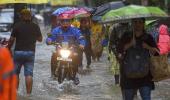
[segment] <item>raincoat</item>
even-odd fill
[[[116,57],[114,53],[113,55],[113,52],[109,53],[108,54],[108,55],[110,59],[110,68],[111,72],[115,75],[119,75],[120,70],[119,69],[120,67],[119,62],[118,62]]]
[[[16,80],[16,75],[14,73],[14,67],[11,55],[10,54],[10,53],[7,48],[0,48],[0,100],[16,100],[16,90],[17,92],[16,85],[17,87]]]
[[[161,56],[163,54],[168,54],[170,50],[170,38],[168,32],[168,27],[165,25],[161,25],[159,28],[159,36],[157,45],[160,51]]]
[[[49,41],[56,42],[56,41],[60,43],[63,42],[67,42],[71,41],[72,38],[73,40],[76,39],[76,40],[72,42],[77,42],[77,43],[85,46],[85,40],[80,30],[75,27],[70,26],[66,32],[64,32],[60,26],[58,27],[57,27],[53,29],[51,34],[53,35],[49,37],[48,37],[46,41],[47,43]]]
[[[101,43],[104,38],[104,34],[102,32],[102,25],[101,25],[97,23],[96,24],[92,24],[91,32],[92,32],[91,36],[91,40],[93,55],[94,57],[99,56],[100,57],[102,53],[103,49],[102,44]]]

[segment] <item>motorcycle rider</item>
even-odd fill
[[[80,49],[84,49],[85,44],[85,40],[79,29],[71,25],[71,20],[72,22],[73,16],[71,14],[67,13],[63,13],[59,15],[58,18],[60,22],[60,25],[53,29],[52,28],[51,35],[46,39],[46,43],[49,45],[53,43],[51,42],[56,42],[56,41],[60,43],[64,41],[64,42],[68,42],[70,44],[74,44],[74,45],[78,44]],[[77,56],[73,58],[73,63],[75,66],[73,70],[75,74],[73,76],[73,80],[75,84],[79,84],[79,80],[77,76],[76,75],[76,74],[78,70],[78,66],[80,62],[79,57],[79,52],[77,52],[78,54]],[[57,68],[53,69],[51,70],[57,70],[55,69]]]

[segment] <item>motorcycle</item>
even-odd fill
[[[56,64],[55,62],[57,68],[55,68],[55,73],[54,71],[55,76],[59,77],[58,78],[58,82],[61,84],[65,79],[68,80],[73,80],[76,74],[77,73],[73,70],[77,67],[76,66],[73,61],[74,57],[78,55],[75,51],[76,46],[75,45],[71,45],[67,42],[64,42],[60,43],[55,43],[56,47],[56,59],[57,57]]]

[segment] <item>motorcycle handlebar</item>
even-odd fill
[[[55,42],[51,42],[51,45],[58,46],[56,47],[62,48],[62,47],[61,43]],[[71,45],[69,49],[71,49],[79,47],[78,45],[72,44]]]

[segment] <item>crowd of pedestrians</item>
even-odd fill
[[[152,77],[151,72],[148,65],[149,61],[150,54],[157,56],[160,54],[168,54],[170,49],[169,37],[168,28],[166,25],[160,25],[158,38],[156,39],[145,30],[145,19],[143,18],[132,19],[131,23],[122,23],[114,24],[107,26],[101,24],[95,21],[92,21],[90,17],[83,17],[79,19],[79,25],[75,26],[71,23],[73,19],[72,15],[66,14],[62,14],[58,16],[57,25],[52,26],[51,32],[51,36],[46,39],[46,42],[48,45],[55,41],[61,42],[62,41],[68,41],[75,44],[79,43],[78,44],[80,49],[77,50],[78,54],[73,61],[75,64],[74,75],[73,80],[76,85],[79,84],[79,80],[77,74],[79,68],[83,70],[83,53],[85,53],[86,61],[87,61],[86,66],[87,69],[92,69],[92,60],[100,61],[100,57],[102,56],[103,48],[107,45],[108,53],[108,59],[111,64],[110,70],[113,72],[116,85],[120,86],[123,100],[134,100],[135,95],[137,95],[137,91],[139,90],[142,100],[151,100],[151,91],[155,89],[154,82],[152,81]],[[11,68],[7,69],[0,70],[0,75],[5,77],[0,78],[0,97],[4,98],[3,100],[16,100],[16,90],[19,86],[19,77],[22,66],[24,67],[25,84],[28,97],[32,93],[33,78],[33,71],[34,67],[36,42],[42,42],[43,38],[39,26],[31,21],[32,16],[30,11],[26,9],[23,9],[20,14],[21,14],[21,21],[13,25],[12,33],[8,45],[9,50],[10,50],[16,40],[15,47],[13,53],[0,47],[0,67],[6,66],[4,62],[8,63]],[[53,67],[51,65],[51,75],[53,78],[57,66]],[[9,77],[13,77],[12,84],[13,85],[9,85],[8,81],[12,82]],[[14,99],[7,99],[9,94],[13,94],[10,97]],[[106,45],[101,44],[107,39]],[[14,89],[10,91],[5,91],[9,88]],[[2,82],[3,78],[7,79],[4,83]],[[6,56],[1,55],[3,51]],[[60,40],[60,36],[63,36],[62,40]],[[13,57],[14,63],[13,65],[12,57]],[[7,95],[3,96],[5,92]],[[56,53],[52,56],[57,55]],[[15,76],[16,73],[17,79]],[[13,93],[6,93],[11,92]],[[69,36],[69,38],[66,37]]]

